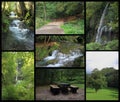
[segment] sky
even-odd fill
[[[91,71],[94,71],[92,70],[96,68],[100,70],[106,67],[115,67],[113,68],[118,69],[118,52],[116,51],[117,52],[113,51],[115,52],[111,51],[106,52],[108,51],[87,51],[86,54],[86,71],[87,73],[91,73]]]

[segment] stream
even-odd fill
[[[41,60],[42,61],[36,61],[36,67],[72,67],[77,65],[74,65],[75,60],[77,59],[77,62],[79,60],[78,64],[79,62],[80,64],[80,60],[83,55],[80,49],[74,46],[73,49],[71,49],[72,47],[69,49],[70,50],[66,52],[68,53],[64,53],[61,48],[61,51],[58,49],[52,51],[51,55],[49,55]],[[69,44],[67,49],[67,46],[66,48],[67,50],[69,48]],[[64,45],[62,44],[64,48],[65,44]],[[75,44],[71,45],[72,46]]]
[[[13,11],[9,17],[12,18],[12,21],[9,26],[9,34],[8,32],[5,45],[5,49],[8,50],[8,49],[11,50],[15,50],[13,49],[18,50],[34,50],[34,32],[27,28],[23,21],[22,21],[18,19],[14,17],[16,17],[14,12]]]

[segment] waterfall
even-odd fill
[[[18,67],[17,65],[16,72],[16,84],[18,80]]]
[[[112,40],[111,39],[111,35],[112,27],[109,28],[109,32],[108,35],[109,33],[108,37],[108,41]]]
[[[105,14],[106,14],[109,3],[107,3],[102,14],[100,21],[99,26],[97,30],[96,41],[94,42],[101,43],[101,39],[102,33],[105,28],[103,25],[104,23]]]

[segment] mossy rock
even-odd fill
[[[92,42],[92,43],[87,44],[86,47],[87,50],[98,50],[102,49],[102,45],[101,44]]]
[[[51,60],[47,61],[47,64],[54,64],[58,62],[55,58],[54,60]]]
[[[77,58],[74,60],[74,61],[72,66],[77,67],[84,67],[84,56],[81,57]]]

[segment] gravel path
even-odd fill
[[[36,30],[36,34],[64,34],[63,28],[62,30],[60,27],[64,22],[62,21],[57,21],[55,22],[51,22],[46,25],[45,25],[42,27]]]
[[[74,94],[70,92],[68,94],[64,94],[60,93],[59,95],[52,95],[52,92],[51,94],[49,86],[43,86],[41,87],[42,86],[36,88],[36,100],[84,100],[84,90],[82,89],[78,89],[76,94]]]

